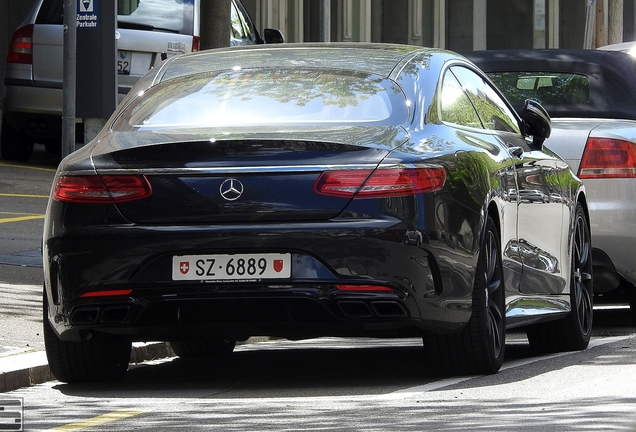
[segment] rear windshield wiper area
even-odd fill
[[[138,30],[157,31],[168,32],[178,34],[179,30],[165,28],[157,27],[148,24],[133,22],[118,20],[118,28],[133,29]]]

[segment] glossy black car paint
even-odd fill
[[[561,318],[570,312],[571,234],[575,204],[585,204],[582,186],[559,157],[532,145],[532,140],[524,135],[458,127],[441,121],[439,114],[439,77],[453,64],[485,76],[462,57],[444,51],[391,46],[359,45],[334,47],[316,46],[306,55],[307,46],[224,50],[183,56],[169,61],[140,81],[108,123],[113,125],[124,110],[153,85],[166,86],[186,81],[190,75],[240,67],[312,68],[325,67],[376,74],[396,81],[409,101],[409,114],[402,124],[371,126],[213,128],[180,133],[103,130],[95,141],[62,161],[57,174],[100,173],[145,173],[153,192],[147,199],[114,205],[65,203],[50,199],[44,229],[44,271],[50,323],[61,340],[81,341],[93,332],[129,335],[130,340],[169,340],[197,336],[239,339],[260,335],[300,338],[316,336],[420,336],[423,332],[444,333],[460,331],[470,319],[475,271],[487,217],[494,219],[501,236],[508,327]],[[360,168],[419,165],[445,168],[445,186],[437,192],[399,197],[355,199],[320,196],[312,190],[320,173],[338,167]],[[180,282],[171,279],[171,261],[176,254],[289,252],[293,261],[291,280],[242,282]],[[222,181],[236,178],[245,184],[246,199],[225,203],[217,192]],[[547,203],[521,202],[517,190],[542,189],[561,198]],[[389,286],[392,292],[341,291],[336,284]],[[84,292],[131,289],[130,295],[80,299]]]

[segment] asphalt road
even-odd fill
[[[636,430],[636,335],[594,338],[588,350],[539,357],[530,350],[522,335],[513,333],[506,346],[507,354],[504,368],[496,375],[438,379],[430,375],[422,363],[421,340],[333,339],[329,338],[294,342],[282,340],[239,346],[229,362],[219,363],[171,358],[131,367],[123,381],[115,383],[71,385],[52,382],[3,394],[4,398],[22,401],[24,430],[81,430],[144,431],[168,430],[207,431],[430,431],[582,431]]]

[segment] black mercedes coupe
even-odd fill
[[[528,101],[520,117],[486,76],[468,60],[452,52],[408,46],[375,44],[293,44],[213,50],[173,57],[149,72],[132,90],[94,141],[64,159],[57,170],[46,214],[43,243],[45,343],[53,376],[64,382],[98,381],[121,377],[127,369],[132,341],[167,341],[179,357],[228,358],[237,342],[256,335],[296,339],[322,337],[423,337],[422,367],[437,375],[497,373],[504,360],[506,328],[525,327],[531,347],[542,352],[585,349],[589,341],[592,322],[592,286],[588,214],[585,189],[562,159],[541,145],[551,131],[549,117],[539,103]]]

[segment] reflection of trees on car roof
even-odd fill
[[[379,124],[390,118],[397,119],[398,124],[405,122],[409,113],[405,96],[394,82],[374,75],[328,70],[290,70],[286,68],[273,68],[256,70],[234,71],[200,75],[194,80],[182,81],[178,79],[169,86],[158,86],[146,93],[131,109],[137,112],[131,117],[131,124],[141,128],[186,127],[243,124],[292,124],[296,123],[317,124],[324,122],[334,122],[344,124]],[[154,104],[153,100],[161,100],[161,104]]]
[[[313,100],[320,99],[324,105],[334,105],[339,107],[352,106],[357,106],[360,100],[366,100],[378,94],[383,88],[378,85],[383,80],[378,77],[369,77],[362,75],[333,73],[314,70],[291,71],[284,69],[263,69],[236,74],[225,73],[218,76],[217,82],[214,87],[214,92],[221,94],[226,93],[235,97],[240,97],[245,101],[251,100],[255,94],[272,98],[281,103],[294,103],[299,106],[305,106]],[[284,79],[286,85],[278,86],[272,86],[272,82],[277,82]],[[397,94],[399,91],[396,87],[391,90]]]

